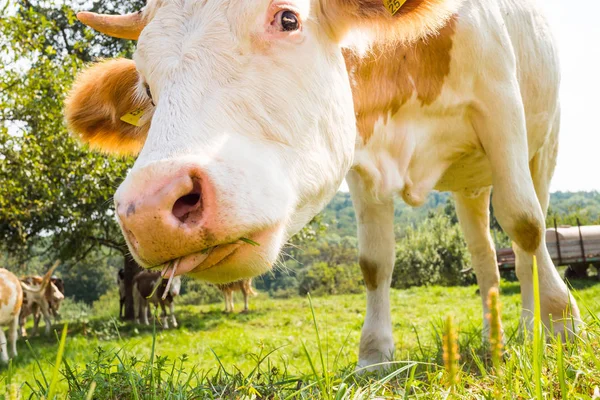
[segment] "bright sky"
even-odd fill
[[[600,24],[598,20],[600,13],[600,0],[538,0],[544,9],[552,25],[559,47],[562,71],[561,101],[562,107],[561,135],[558,162],[551,188],[552,191],[600,190],[600,122],[594,119],[600,117]],[[340,190],[348,191],[345,181]]]

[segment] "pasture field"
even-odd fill
[[[261,399],[423,398],[582,399],[600,398],[600,319],[600,284],[585,280],[574,284],[582,312],[585,316],[587,340],[561,346],[550,338],[539,358],[535,357],[530,339],[517,336],[520,300],[518,283],[503,282],[501,288],[502,311],[507,342],[503,363],[496,370],[481,343],[481,304],[475,287],[427,287],[392,291],[391,298],[397,362],[384,373],[359,375],[354,372],[365,305],[365,295],[347,295],[313,298],[270,299],[264,293],[251,300],[251,312],[227,314],[222,312],[223,305],[178,306],[176,310],[180,326],[171,330],[120,323],[111,317],[117,314],[117,296],[109,301],[107,296],[94,306],[94,318],[69,322],[64,351],[59,370],[55,370],[61,326],[56,325],[56,335],[51,338],[33,338],[28,344],[19,340],[19,356],[8,369],[4,368],[1,373],[6,398],[36,398],[47,397],[85,399],[184,399],[188,398]],[[451,314],[458,331],[459,366],[458,383],[452,386],[443,362],[442,341],[445,320]],[[535,377],[538,370],[542,378],[538,386]],[[53,373],[57,383],[51,390]]]

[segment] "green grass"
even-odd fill
[[[558,398],[591,399],[600,379],[600,286],[587,282],[577,282],[576,297],[586,321],[586,340],[564,345],[552,338],[533,347],[533,338],[520,338],[517,334],[520,300],[518,284],[504,281],[501,287],[502,314],[507,341],[505,355],[499,370],[492,367],[492,361],[481,343],[482,312],[477,287],[434,287],[392,291],[391,301],[398,361],[382,374],[356,374],[355,367],[366,299],[361,295],[276,300],[260,295],[251,301],[251,313],[222,314],[222,305],[186,306],[176,307],[180,328],[172,330],[124,324],[111,319],[105,314],[116,313],[116,304],[104,302],[96,317],[86,321],[70,321],[62,358],[59,349],[61,326],[54,326],[58,333],[50,338],[34,338],[28,343],[19,341],[19,354],[10,367],[0,372],[6,388],[6,398],[12,398],[9,393],[19,392],[22,398],[47,398],[51,386],[59,398],[91,399],[284,398],[304,399],[309,398],[341,399],[368,398],[503,398]],[[442,358],[442,337],[446,318],[450,314],[458,331],[459,360],[458,383],[450,393]],[[56,370],[60,372],[55,386],[53,376]],[[539,369],[540,379],[534,379]]]

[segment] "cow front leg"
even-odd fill
[[[149,309],[148,304],[149,306],[148,301],[147,302],[144,298],[140,303],[140,312],[142,320],[142,324],[147,325],[151,325],[149,324],[148,313]]]
[[[230,311],[230,312],[234,313],[234,292],[233,290],[229,293]]]
[[[120,298],[120,305],[119,318],[122,319],[124,318],[124,314],[125,300],[124,298]]]
[[[175,328],[179,327],[178,326],[174,311],[174,302],[170,302],[169,306],[171,319],[172,325]]]
[[[45,332],[44,332],[46,336],[49,336],[51,332],[52,322],[49,308],[47,303],[43,302],[40,308],[42,315],[44,319],[45,327]],[[34,331],[38,332],[37,331],[37,327],[35,324],[35,315],[34,318]]]
[[[392,360],[394,356],[394,344],[392,329],[389,294],[395,258],[395,241],[393,227],[394,211],[393,198],[379,199],[372,198],[363,181],[356,171],[351,171],[346,175],[357,217],[358,229],[359,261],[367,291],[367,308],[360,343],[358,367],[370,370],[383,369],[384,365],[376,365]]]
[[[25,328],[26,320],[26,316],[24,315],[23,308],[20,314],[19,315],[19,332],[21,337],[23,338],[27,337],[27,332]]]
[[[545,245],[545,208],[547,207],[548,187],[554,166],[556,150],[551,147],[557,140],[555,133],[535,157],[530,168],[525,118],[519,88],[514,77],[508,77],[506,82],[487,82],[478,89],[483,91],[482,98],[490,98],[489,105],[481,105],[474,110],[472,122],[483,146],[491,165],[493,189],[492,200],[496,217],[504,230],[515,244],[517,263],[516,271],[521,285],[523,305],[522,318],[525,326],[531,327],[533,311],[533,294],[532,261],[534,254],[537,258],[539,271],[540,303],[542,319],[547,328],[553,327],[558,334],[564,330],[564,324],[550,322],[550,314],[553,320],[580,320],[577,306],[553,264]],[[538,156],[543,158],[534,165]]]
[[[500,277],[498,268],[494,242],[490,234],[489,215],[489,208],[491,188],[487,188],[477,193],[470,194],[464,193],[454,193],[457,216],[470,253],[480,292],[483,308],[483,323],[484,327],[483,334],[484,341],[488,340],[489,322],[486,317],[489,311],[487,301],[489,291],[493,288],[498,288]]]
[[[169,325],[168,321],[168,317],[166,309],[165,304],[163,301],[159,301],[160,306],[162,314],[162,325],[164,329],[168,329]],[[157,306],[157,310],[158,308],[158,304]]]
[[[32,334],[33,336],[37,336],[38,332],[39,324],[42,315],[41,312],[37,306],[38,305],[34,305],[33,308],[33,325]]]
[[[248,301],[249,295],[248,291],[244,288],[243,287],[242,291],[244,299],[244,307],[243,312],[248,312],[249,310],[249,305]]]
[[[15,316],[10,324],[8,332],[8,337],[11,347],[10,357],[13,358],[17,356],[17,345],[18,333],[19,319],[18,315],[16,316]]]

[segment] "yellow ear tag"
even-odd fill
[[[143,108],[139,108],[137,109],[132,111],[122,116],[120,119],[122,121],[135,126],[139,127],[145,124],[140,122],[141,119],[144,115],[144,110]]]
[[[396,14],[399,9],[405,4],[407,0],[383,0],[384,7],[385,6],[388,10],[392,16]]]

